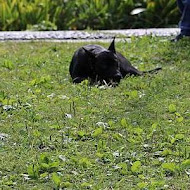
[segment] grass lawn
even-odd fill
[[[12,42],[0,43],[0,189],[59,189],[102,189],[106,190],[117,189],[121,190],[146,189],[188,190],[190,186],[190,41],[185,39],[176,44],[162,38],[142,37],[144,38],[132,38],[130,42],[116,42],[116,49],[124,54],[139,70],[149,70],[161,65],[163,69],[158,74],[139,77],[131,77],[123,79],[118,87],[114,88],[89,86],[87,81],[77,85],[72,85],[68,70],[70,61],[74,51],[84,43],[59,43],[41,42],[19,43]],[[110,44],[100,44],[106,47]]]

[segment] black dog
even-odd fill
[[[142,72],[133,67],[129,61],[121,54],[117,52],[116,53],[115,46],[115,37],[107,50],[103,47],[98,45],[87,45],[80,48],[74,53],[70,66],[69,70],[73,81],[73,83],[79,83],[84,80],[90,78],[91,82],[95,82],[100,81],[100,83],[106,82],[108,85],[110,82],[119,83],[121,79],[125,77],[127,75],[142,75],[145,73],[152,73],[157,71],[161,69],[162,68],[157,68],[153,70],[149,71]]]

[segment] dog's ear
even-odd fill
[[[115,46],[115,37],[114,37],[108,49],[110,51],[114,53],[116,53]]]
[[[95,54],[94,54],[90,51],[83,47],[82,48],[91,58],[95,58]]]

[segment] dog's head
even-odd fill
[[[98,80],[102,81],[104,80],[108,83],[113,81],[114,82],[119,83],[122,77],[120,70],[120,64],[116,54],[115,45],[115,38],[114,38],[110,45],[108,49],[97,54],[93,54],[93,53],[83,48],[89,55],[93,60],[93,67],[94,71],[97,76]]]

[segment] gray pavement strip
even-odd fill
[[[133,36],[144,36],[148,35],[153,36],[163,36],[165,37],[177,35],[179,33],[179,29],[177,28],[160,28],[158,29],[138,29],[110,30],[90,31],[14,31],[0,32],[0,41],[37,41],[41,40],[60,41],[66,41],[70,42],[77,41],[84,41],[88,40],[95,41],[100,40],[104,41],[113,38],[114,35],[118,38],[125,38]]]

